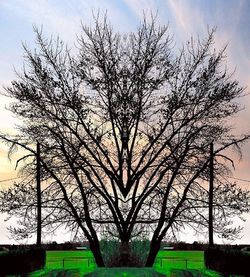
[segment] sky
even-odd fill
[[[72,47],[76,41],[76,35],[81,31],[81,24],[91,25],[93,21],[93,13],[102,12],[107,12],[110,21],[115,31],[124,32],[134,31],[142,18],[143,12],[147,15],[158,13],[158,24],[169,24],[169,29],[176,43],[177,49],[191,37],[206,37],[208,28],[216,27],[215,46],[218,51],[227,44],[227,65],[230,71],[235,71],[234,76],[245,89],[247,95],[250,91],[250,0],[244,0],[90,0],[38,0],[34,1],[26,0],[0,0],[0,92],[4,92],[4,86],[8,86],[15,77],[14,68],[21,71],[23,66],[23,54],[22,43],[28,45],[31,49],[35,48],[33,26],[42,27],[46,35],[58,35]],[[235,156],[235,164],[236,168],[233,172],[233,177],[244,180],[237,182],[243,187],[250,189],[250,140],[242,149],[243,157],[241,161]],[[7,157],[7,148],[4,144],[0,144],[0,186],[8,186],[10,182],[5,180],[18,177],[15,167],[15,160],[9,161]],[[250,133],[250,96],[246,95],[241,101],[244,109],[232,122],[236,133]],[[0,131],[11,133],[18,122],[5,108],[10,101],[0,94]],[[15,243],[8,233],[6,228],[9,223],[4,221],[5,215],[0,215],[0,244],[7,243]],[[246,221],[240,224],[245,228],[241,238],[233,243],[250,244],[250,215],[245,215]],[[187,231],[180,239],[191,241],[196,238]],[[55,239],[65,241],[69,238],[65,232]]]

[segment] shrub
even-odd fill
[[[4,246],[0,246],[0,252],[3,252],[1,251],[5,252],[9,250],[8,248]]]
[[[250,255],[246,253],[240,251],[238,250],[230,249],[210,248],[212,249],[207,249],[204,254],[205,256],[205,263],[207,268],[220,272],[225,276],[229,276],[231,274],[245,275],[249,274]]]
[[[148,254],[150,246],[150,241],[148,240],[136,240],[131,242],[131,250],[132,256],[135,262],[137,267],[141,267],[145,266],[146,261]]]
[[[77,245],[73,242],[67,241],[65,242],[64,242],[62,246],[63,248],[63,250],[74,250],[76,246]]]
[[[203,250],[204,250],[204,249],[206,245],[202,243],[195,241],[194,241],[192,245],[192,250],[200,250],[198,251]]]
[[[126,247],[122,246],[120,242],[116,240],[101,240],[100,243],[102,253],[105,265],[108,267],[119,267],[123,266],[136,267],[143,267],[145,264],[149,248],[149,241],[146,240],[140,241],[139,240],[130,242]]]
[[[182,241],[179,242],[177,242],[174,247],[175,247],[176,250],[189,250],[190,247],[188,246],[190,245]]]
[[[100,246],[104,262],[105,266],[112,267],[113,261],[113,260],[117,259],[117,258],[119,254],[119,242],[116,240],[108,240],[102,239],[100,242]]]
[[[250,252],[250,247],[249,246],[245,246],[247,247],[242,247],[244,248],[240,249],[241,251]]]
[[[29,272],[43,268],[45,264],[45,260],[46,256],[45,251],[44,249],[33,248],[35,249],[23,250],[15,250],[7,252],[0,256],[0,276],[4,276],[8,274],[25,274]]]
[[[55,241],[48,243],[45,247],[49,250],[58,250],[59,246],[57,242]]]

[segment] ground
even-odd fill
[[[144,268],[142,269],[133,268],[133,269],[126,268],[98,270],[98,277],[100,276],[115,277],[157,276],[170,276],[174,277],[185,276],[210,276],[216,277],[220,275],[212,271],[206,270],[204,264],[204,251],[174,251],[164,250],[159,252],[153,269],[161,274],[155,275],[151,269]],[[79,250],[75,251],[46,251],[46,264],[45,269],[34,272],[29,276],[33,277],[47,276],[52,277],[73,277],[84,276],[96,270],[96,266],[91,251],[85,250]],[[90,276],[97,276],[97,275],[92,273]]]

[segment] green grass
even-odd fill
[[[119,276],[123,277],[144,276],[152,276],[154,270],[167,276],[177,277],[186,276],[206,276],[215,277],[219,276],[216,272],[210,271],[205,269],[204,260],[204,251],[173,251],[163,250],[158,253],[156,261],[152,269],[148,268],[136,269],[137,268],[109,269],[97,269],[99,276],[113,276],[117,277]],[[84,276],[88,273],[92,272],[96,269],[96,265],[93,262],[93,255],[91,251],[85,250],[80,250],[76,251],[46,251],[46,267],[42,270],[36,271],[30,274],[31,277],[40,277],[44,276],[55,277],[61,276],[66,277],[80,277]],[[192,272],[192,275],[186,275],[185,270],[188,269],[189,273]],[[89,264],[87,263],[89,258]]]
[[[164,268],[164,270],[168,271],[173,268],[178,269],[204,269],[205,265],[204,264],[204,252],[202,251],[173,251],[163,250],[158,253],[155,265],[156,268]]]
[[[173,250],[171,251],[167,250],[163,250],[158,253],[154,266],[157,271],[165,274],[168,276],[196,276],[207,276],[216,277],[220,275],[213,271],[205,269],[204,258],[204,251],[181,251]]]
[[[78,250],[74,251],[46,251],[46,264],[44,269],[36,271],[30,274],[31,277],[49,276],[53,277],[59,275],[59,273],[63,268],[69,272],[64,276],[83,276],[88,273],[92,271],[96,268],[94,261],[92,252],[87,250]],[[65,275],[60,275],[63,276]]]

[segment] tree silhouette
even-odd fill
[[[214,243],[213,238],[213,191],[214,183],[213,185],[214,179],[214,160],[213,154],[214,150],[213,146],[213,142],[211,142],[210,147],[210,161],[209,168],[210,166],[209,187],[209,246],[212,247],[213,247]]]
[[[42,218],[41,211],[41,190],[40,169],[40,146],[39,142],[37,142],[36,155],[36,178],[37,188],[36,186],[37,194],[37,238],[36,245],[39,247],[41,247],[41,234],[42,230],[41,229],[42,222],[41,216]]]
[[[82,233],[88,240],[98,266],[104,266],[99,240],[102,235],[107,234],[118,238],[121,243],[121,263],[127,265],[132,262],[129,251],[129,242],[133,239],[152,235],[146,266],[152,266],[163,238],[170,232],[174,233],[185,225],[196,226],[209,226],[201,211],[208,208],[208,191],[203,184],[209,180],[209,148],[212,141],[217,145],[213,156],[221,155],[221,159],[215,160],[215,176],[222,176],[226,169],[226,157],[221,154],[223,150],[244,142],[249,136],[235,137],[226,121],[240,110],[237,99],[243,95],[243,89],[224,68],[225,48],[218,52],[213,49],[213,30],[209,31],[206,39],[190,40],[179,52],[174,50],[167,26],[158,27],[154,18],[149,23],[145,18],[136,32],[124,35],[114,32],[105,17],[103,21],[97,18],[93,28],[82,26],[82,33],[78,38],[77,50],[74,55],[60,39],[45,39],[40,30],[35,29],[38,50],[32,51],[25,46],[25,68],[6,90],[6,94],[16,101],[11,104],[10,110],[24,121],[15,137],[3,133],[0,138],[14,146],[19,146],[36,155],[31,144],[39,140],[41,152],[40,158],[43,188],[42,195],[43,216],[42,225],[50,229],[65,225],[77,234]],[[26,219],[23,223],[24,230],[15,229],[16,233],[33,231],[35,199],[31,194],[35,191],[31,180],[35,172],[34,163],[31,159],[25,163],[25,173],[31,177],[29,186],[25,182],[18,184],[1,194],[1,200],[6,202],[5,211],[12,212],[18,208]],[[246,192],[228,184],[220,184],[217,188],[218,207],[216,216],[221,224],[214,227],[215,232],[230,232],[226,215],[234,215],[247,210],[248,197]],[[227,189],[227,200],[221,193]],[[240,205],[232,205],[238,200]]]

